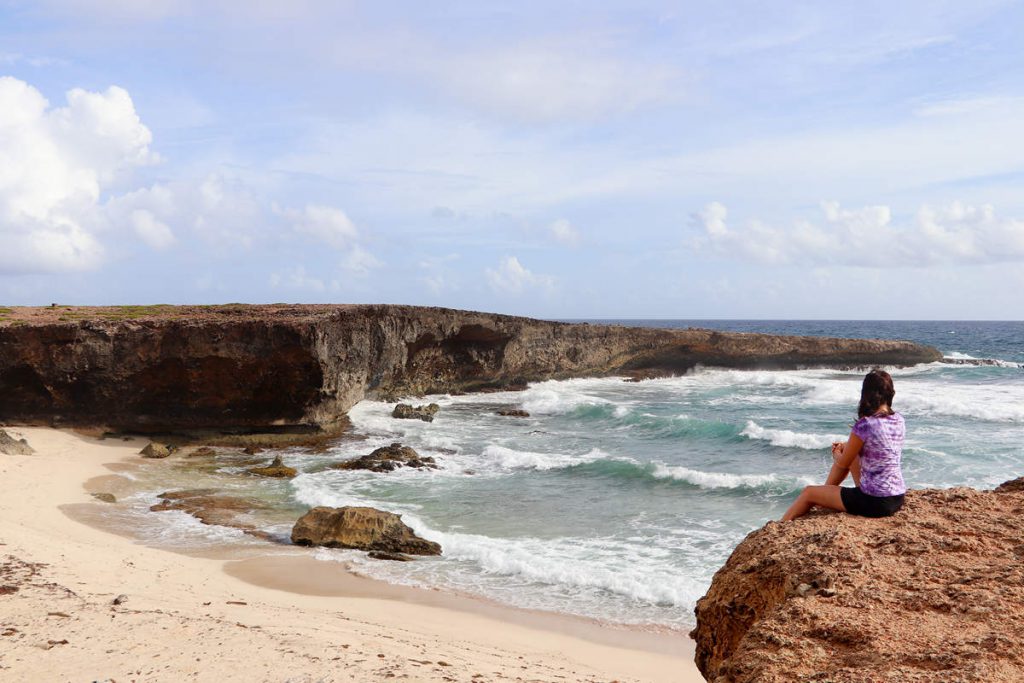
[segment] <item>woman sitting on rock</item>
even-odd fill
[[[892,515],[902,507],[906,489],[901,470],[901,458],[905,432],[904,418],[890,408],[895,394],[891,376],[887,372],[876,369],[868,373],[864,378],[858,410],[858,418],[846,443],[832,443],[833,466],[823,486],[807,486],[783,516],[782,521],[789,521],[804,515],[815,505],[867,517],[883,517]],[[853,477],[855,487],[839,487],[849,472]]]

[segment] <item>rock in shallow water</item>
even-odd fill
[[[367,455],[356,459],[332,465],[332,469],[353,470],[367,470],[375,472],[389,472],[401,467],[424,468],[437,469],[438,467],[434,458],[429,456],[422,457],[413,449],[396,442],[388,446],[379,448]]]
[[[151,512],[178,510],[188,513],[204,524],[230,527],[238,529],[249,535],[267,540],[273,540],[270,535],[256,527],[246,516],[253,511],[269,508],[267,504],[255,499],[220,494],[217,489],[194,489],[160,493],[161,502],[150,507]]]
[[[393,410],[392,416],[401,419],[418,419],[428,422],[432,422],[435,415],[439,412],[440,408],[439,404],[434,403],[418,406],[413,406],[409,404],[399,403]]]
[[[143,457],[154,459],[160,459],[170,456],[173,451],[172,447],[154,442],[151,442],[138,453]]]
[[[316,507],[308,512],[295,523],[291,536],[292,542],[298,545],[311,545],[417,555],[440,555],[442,550],[439,544],[420,538],[402,521],[400,515],[366,507],[344,507],[340,508]]]
[[[271,464],[263,467],[250,468],[248,472],[255,475],[276,478],[294,478],[297,474],[297,470],[284,465],[281,456],[275,456]]]

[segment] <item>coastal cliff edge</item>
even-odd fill
[[[208,428],[330,428],[360,399],[523,387],[527,382],[574,377],[623,375],[643,378],[681,374],[699,365],[739,368],[855,367],[874,365],[909,365],[941,359],[937,349],[903,341],[866,340],[731,333],[697,329],[661,329],[552,322],[497,314],[395,305],[274,305],[5,308],[0,316],[0,421],[35,424],[101,425],[138,431]]]

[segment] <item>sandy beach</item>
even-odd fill
[[[703,681],[693,663],[693,642],[686,638],[608,628],[587,621],[502,607],[469,598],[396,587],[351,576],[338,566],[301,557],[274,556],[234,561],[184,555],[142,545],[132,539],[76,521],[89,506],[99,506],[83,484],[112,473],[108,465],[132,460],[144,442],[101,441],[46,428],[11,428],[11,436],[26,437],[36,454],[0,458],[0,681],[363,681],[394,678],[416,681]]]

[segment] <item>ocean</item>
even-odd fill
[[[155,462],[139,472],[138,491],[117,514],[134,516],[133,528],[149,542],[176,548],[262,543],[231,529],[204,526],[182,512],[153,514],[146,510],[161,490],[210,485],[269,501],[273,508],[253,514],[257,525],[286,539],[292,522],[310,506],[367,505],[399,513],[422,536],[442,544],[444,556],[403,563],[374,561],[355,551],[308,550],[324,561],[348,563],[356,572],[387,581],[466,593],[525,608],[556,611],[614,623],[673,629],[692,627],[694,605],[737,543],[749,532],[780,516],[803,485],[822,482],[831,463],[829,443],[845,438],[854,419],[863,370],[746,371],[698,368],[685,376],[634,383],[612,378],[540,382],[521,392],[426,397],[414,403],[437,402],[442,408],[433,423],[390,418],[392,404],[364,400],[349,412],[355,428],[366,440],[344,442],[327,454],[309,454],[293,448],[280,451],[286,464],[301,470],[295,480],[283,481],[241,476],[246,464],[239,454],[226,454],[207,464]],[[903,462],[909,487],[991,487],[1024,473],[1024,322],[944,322],[633,320],[607,322],[656,327],[695,327],[784,334],[907,339],[939,347],[946,361],[892,370],[896,389],[895,408],[905,416],[908,430]],[[327,465],[397,441],[438,459],[440,470],[402,470],[385,474],[325,469]],[[524,408],[529,418],[498,416],[501,408]]]

